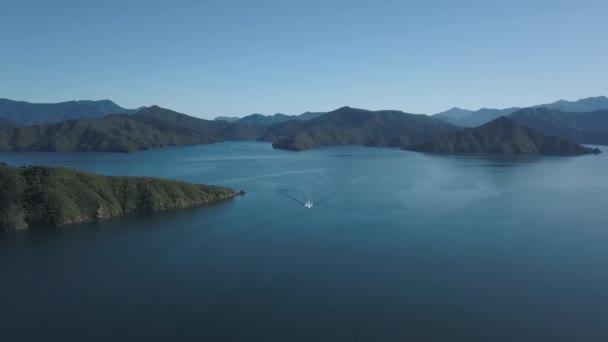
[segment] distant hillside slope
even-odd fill
[[[608,145],[608,110],[600,110],[591,112],[573,113],[541,107],[535,108],[527,108],[511,114],[510,118],[521,124],[534,129],[544,134],[566,138],[579,143],[603,145]]]
[[[469,115],[475,111],[460,108],[456,107],[454,107],[446,111],[435,114],[436,117],[446,117],[451,119],[458,120],[463,118]]]
[[[69,169],[45,167],[13,167],[0,163],[0,231],[15,230],[34,225],[57,225],[80,222],[137,212],[147,212],[209,204],[236,197],[237,193],[231,189],[213,186],[193,184],[146,177],[114,177],[97,175]]]
[[[323,115],[327,113],[328,112],[305,112],[297,116],[297,119],[300,120],[311,120]]]
[[[214,120],[221,120],[229,122],[233,122],[241,124],[249,125],[262,126],[270,126],[276,124],[281,123],[292,120],[310,120],[325,114],[325,112],[306,112],[299,115],[289,115],[278,113],[273,115],[253,114],[246,116],[242,118],[232,117],[218,117]]]
[[[53,123],[71,119],[88,118],[97,118],[112,114],[131,114],[137,111],[133,109],[126,109],[119,106],[110,100],[90,101],[86,100],[80,101],[72,101],[57,103],[32,103],[21,101],[15,101],[7,99],[0,99],[0,118],[9,120],[21,125],[31,125]]]
[[[216,121],[221,121],[232,122],[236,121],[240,119],[239,117],[231,117],[223,116],[219,116],[213,119]]]
[[[599,96],[595,97],[590,97],[571,102],[572,101],[560,100],[553,103],[545,104],[534,106],[537,107],[544,107],[548,108],[562,111],[567,112],[590,112],[604,109],[608,110],[608,97],[604,96]]]
[[[228,140],[257,140],[266,130],[266,128],[243,124],[236,122],[231,123],[223,121],[206,120],[179,113],[174,111],[156,106],[142,110],[133,116],[136,120],[153,124],[158,120],[165,122],[185,130],[195,132],[195,135],[201,135],[212,137],[219,141]]]
[[[83,151],[128,152],[171,146],[215,143],[224,140],[243,140],[256,139],[264,133],[259,128],[233,124],[222,121],[210,121],[192,117],[155,106],[152,106],[133,115],[111,115],[96,119],[86,119],[70,120],[52,124],[22,127],[8,130],[0,131],[0,151]]]
[[[484,124],[501,116],[507,116],[519,109],[520,108],[493,109],[487,108],[483,108],[476,111],[471,111],[461,110],[457,112],[453,109],[449,111],[437,114],[433,116],[455,125],[466,127],[475,127]],[[468,114],[464,113],[468,112]]]
[[[267,126],[295,119],[291,116],[279,113],[272,115],[267,116],[255,113],[257,114],[252,114],[244,117],[234,122],[243,124]]]
[[[440,119],[444,121],[452,124],[459,125],[459,120],[461,120],[474,112],[475,111],[464,109],[458,108],[457,106],[446,111],[438,113],[433,115],[433,117]]]
[[[513,107],[504,109],[495,109],[485,108],[475,111],[457,108],[453,108],[447,111],[436,114],[433,116],[449,123],[465,127],[475,127],[491,121],[501,116],[507,116],[523,108]],[[553,103],[538,105],[532,108],[543,107],[569,112],[588,112],[605,109],[608,109],[608,98],[603,95],[598,97],[591,97],[574,101],[559,100]]]
[[[576,155],[600,153],[599,149],[592,149],[562,138],[542,134],[532,129],[523,126],[504,116],[476,128],[466,128],[459,131],[440,136],[428,142],[408,147],[406,149],[414,151],[434,153],[465,154],[498,154],[503,155],[524,154],[547,155]]]
[[[291,121],[271,126],[261,140],[274,142],[273,147],[280,149],[297,150],[305,150],[319,146],[344,145],[387,146],[398,147],[406,146],[429,140],[436,135],[456,130],[456,127],[425,115],[417,115],[388,110],[380,111],[371,111],[346,107],[344,107],[308,121]]]

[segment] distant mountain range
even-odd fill
[[[274,148],[300,151],[320,146],[341,145],[355,145],[400,147],[419,143],[430,139],[437,135],[457,130],[457,127],[428,116],[411,114],[393,110],[371,111],[348,107],[344,107],[307,121],[290,121],[271,126],[260,140],[273,141]]]
[[[0,131],[0,151],[91,151],[126,152],[171,146],[214,143],[226,140],[260,140],[274,142],[276,148],[295,150],[303,150],[319,146],[334,145],[403,146],[427,140],[438,134],[454,131],[456,127],[425,115],[416,115],[395,111],[370,111],[345,107],[307,121],[291,120],[273,125],[247,125],[236,122],[230,123],[222,120],[210,121],[193,117],[156,106],[152,106],[132,115],[118,114],[95,119],[76,119],[50,124],[21,127]]]
[[[575,142],[587,144],[608,145],[608,110],[598,110],[590,112],[573,113],[542,107],[522,109],[510,115],[510,118],[522,125],[532,128],[546,134],[565,138]]]
[[[464,129],[438,137],[429,142],[404,148],[406,149],[421,152],[457,154],[489,154],[512,155],[526,154],[541,155],[572,155],[595,154],[601,153],[599,149],[592,149],[566,139],[542,134],[530,128],[521,125],[509,118],[502,116],[481,126]]]
[[[268,126],[292,120],[302,120],[300,121],[310,120],[325,114],[325,112],[306,112],[299,115],[289,115],[278,113],[273,115],[253,114],[246,116],[242,118],[234,117],[227,117],[223,116],[217,117],[213,120],[220,120],[230,122],[235,122],[235,123],[251,125]]]
[[[604,96],[600,96],[596,97],[591,97],[572,102],[564,100],[560,100],[549,104],[541,104],[534,107],[544,107],[548,108],[562,111],[567,112],[590,112],[599,110],[604,109],[608,109],[608,97]]]
[[[59,103],[32,103],[21,101],[15,101],[7,99],[0,99],[0,119],[8,120],[22,126],[59,122],[71,119],[90,118],[97,118],[112,114],[134,114],[138,109],[126,109],[121,107],[109,100],[91,101],[87,100],[63,102]]]
[[[231,117],[223,116],[219,116],[214,119],[216,121],[221,121],[232,122],[236,121],[240,119],[239,117]]]
[[[435,114],[434,117],[438,118],[452,124],[465,127],[473,127],[478,126],[493,120],[501,116],[507,116],[521,109],[517,107],[502,109],[494,109],[484,108],[474,111],[462,109],[456,107],[447,111]],[[542,107],[569,112],[589,112],[604,109],[608,109],[608,98],[604,96],[591,97],[572,102],[564,100],[560,100],[553,103],[537,105],[532,107]]]
[[[0,131],[0,151],[91,151],[126,152],[179,145],[205,144],[219,142],[225,140],[243,140],[256,139],[264,132],[258,128],[237,124],[232,124],[222,121],[211,121],[192,117],[155,106],[141,110],[135,115],[116,114],[94,119],[74,119],[51,124],[22,127]]]
[[[492,109],[488,108],[484,108],[474,111],[459,108],[455,107],[445,112],[439,113],[433,116],[444,121],[458,126],[467,127],[475,127],[491,121],[501,116],[507,116],[521,108]]]
[[[592,109],[603,106],[608,99],[604,97],[595,97],[572,102],[564,101],[529,108],[483,109],[474,112],[456,108],[434,116],[416,115],[392,110],[374,111],[345,107],[329,112],[309,112],[296,116],[278,114],[270,116],[255,114],[236,120],[207,120],[193,117],[155,106],[138,110],[126,110],[109,101],[74,101],[57,104],[29,104],[5,99],[0,102],[14,105],[18,108],[47,108],[47,112],[40,111],[35,115],[31,113],[22,117],[18,116],[24,111],[5,112],[6,116],[26,122],[33,120],[41,122],[79,115],[90,115],[94,118],[78,118],[43,124],[31,125],[18,123],[12,119],[0,118],[0,151],[97,151],[128,152],[170,146],[214,143],[229,140],[258,140],[272,142],[275,149],[304,150],[321,146],[342,145],[353,145],[407,147],[417,146],[443,135],[454,132],[463,128],[448,122],[466,123],[472,126],[498,115],[508,116],[519,124],[532,128],[541,134],[564,138],[576,143],[595,144],[608,144],[608,109],[588,112],[566,112],[548,107]],[[127,114],[102,115],[103,111],[127,111]],[[69,111],[62,113],[61,108]]]

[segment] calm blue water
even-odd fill
[[[212,207],[128,217],[87,224],[0,234],[0,339],[4,341],[33,340],[107,341],[111,340],[284,341],[574,341],[606,341],[608,337],[608,155],[559,158],[521,158],[438,157],[397,150],[356,147],[328,148],[297,153],[274,150],[266,143],[240,142],[123,154],[55,153],[0,154],[0,161],[14,165],[39,164],[70,167],[109,175],[147,175],[228,186],[247,191],[247,196]],[[300,204],[310,198],[319,204],[308,210]]]

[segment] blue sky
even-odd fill
[[[397,109],[417,113],[434,113],[455,106],[467,108],[519,106],[608,94],[608,1],[515,0],[511,1],[319,1],[315,0],[297,1],[57,1],[0,0],[0,97],[37,102],[55,102],[76,99],[110,99],[127,108],[155,104],[189,114],[209,118],[219,115],[244,115],[256,112],[297,114],[306,111],[326,111],[346,105],[371,109]]]

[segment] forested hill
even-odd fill
[[[429,142],[409,147],[405,149],[422,152],[458,154],[493,154],[506,155],[523,154],[546,155],[573,155],[596,154],[601,152],[597,149],[589,148],[566,139],[542,134],[530,128],[522,126],[510,119],[504,116],[484,125],[474,128],[468,128],[438,137]]]
[[[299,150],[304,150],[320,146],[343,145],[353,145],[402,147],[427,141],[438,135],[454,131],[458,129],[457,127],[426,115],[419,115],[390,110],[372,111],[348,107],[344,107],[307,121],[291,121],[271,126],[261,140],[274,141],[273,146],[278,149]]]
[[[193,184],[147,177],[122,177],[104,176],[68,169],[36,166],[26,167],[13,167],[0,163],[0,230],[15,230],[34,225],[58,225],[111,217],[136,212],[146,212],[210,204],[232,198],[239,194],[231,189],[206,185]]]
[[[53,124],[29,126],[0,131],[0,151],[83,151],[128,152],[171,146],[215,143],[225,140],[244,140],[255,139],[262,134],[263,128],[234,124],[222,121],[212,121],[200,119],[155,106],[140,111],[134,115],[110,115],[102,118],[69,120]]]
[[[574,113],[541,107],[536,108],[529,108],[523,109],[510,115],[510,118],[523,125],[534,129],[544,134],[562,137],[579,143],[601,145],[608,145],[608,110],[600,110],[589,112]]]

